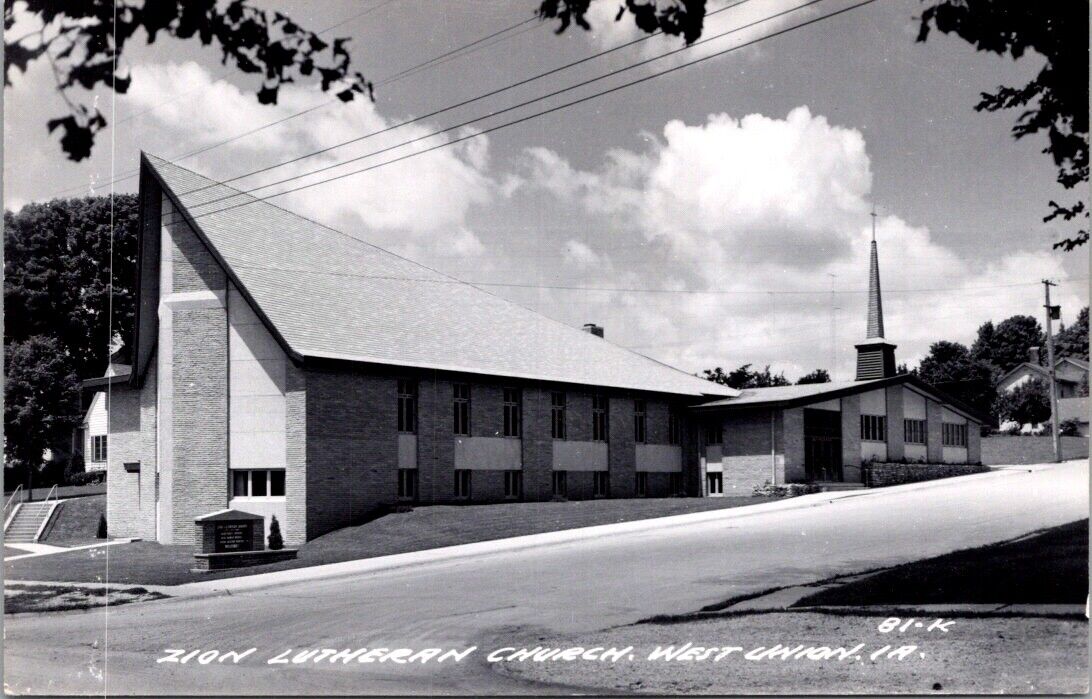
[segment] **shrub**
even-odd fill
[[[819,492],[819,487],[812,484],[798,484],[776,485],[770,484],[768,480],[764,485],[754,487],[752,495],[756,497],[774,497],[779,498],[792,497]]]
[[[284,548],[284,544],[280,529],[279,522],[274,514],[270,526],[270,531],[268,537],[268,548],[271,550],[279,550]]]
[[[92,472],[80,472],[72,474],[67,480],[67,485],[84,485],[97,484],[106,482],[106,471],[94,471]]]
[[[1059,426],[1059,434],[1063,436],[1079,436],[1080,432],[1079,433],[1080,421],[1076,418],[1071,418],[1061,422]]]
[[[107,522],[104,514],[100,514],[100,515],[96,537],[100,539],[106,539],[108,535],[107,528]]]

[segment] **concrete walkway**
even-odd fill
[[[5,547],[27,551],[27,553],[18,555],[5,557],[4,562],[19,560],[23,559],[64,553],[76,550],[90,549],[121,544],[130,543],[140,539],[125,538],[99,543],[67,547],[31,542],[4,542]]]

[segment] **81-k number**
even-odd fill
[[[926,627],[926,621],[920,621],[914,618],[910,618],[905,620],[893,617],[884,620],[878,627],[879,633],[889,633],[893,632],[904,633],[912,629],[923,629],[927,632],[939,631],[945,633],[949,632],[949,627],[955,622],[952,620],[945,621],[943,618],[936,619]]]

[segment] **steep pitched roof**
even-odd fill
[[[295,214],[154,156],[145,155],[141,167],[152,174],[242,291],[294,359],[322,358],[444,370],[685,395],[735,395],[734,389],[719,386],[532,311],[500,297]]]
[[[996,385],[999,385],[1020,372],[1025,371],[1039,375],[1044,378],[1049,378],[1049,373],[1046,367],[1029,362],[1023,362],[1004,374],[997,380]],[[1069,362],[1086,371],[1089,369],[1087,361],[1076,358],[1068,357],[1064,357],[1056,360],[1055,365],[1056,369],[1062,363]],[[1057,377],[1058,381],[1071,383],[1073,382],[1063,377]]]

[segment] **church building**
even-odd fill
[[[976,462],[979,458],[979,416],[911,376],[895,374],[894,347],[884,337],[876,246],[873,240],[868,335],[859,346],[856,381],[742,391],[710,382],[610,343],[599,326],[572,327],[160,159],[145,155],[141,161],[137,307],[129,370],[84,381],[86,391],[106,394],[109,428],[107,517],[112,535],[179,544],[194,544],[194,519],[227,508],[278,519],[286,544],[297,545],[399,503],[419,504],[746,494],[766,482],[860,483],[863,461]]]

